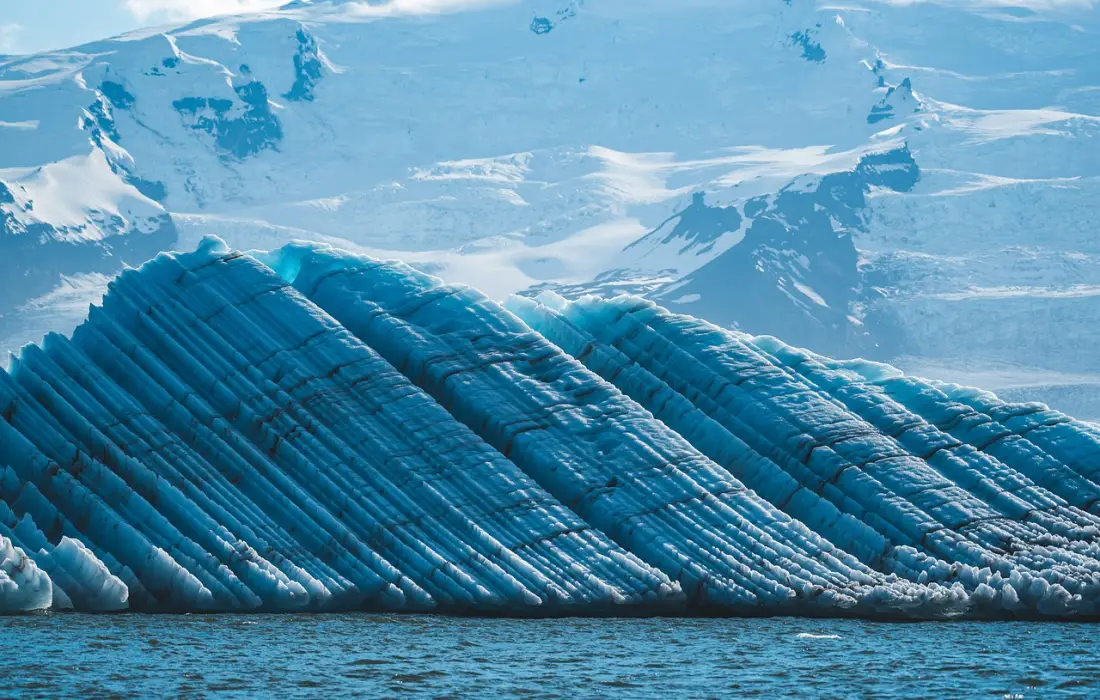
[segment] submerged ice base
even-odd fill
[[[1100,433],[1038,404],[1006,404],[983,392],[913,379],[880,364],[835,361],[767,339],[729,332],[634,297],[512,299],[506,308],[468,287],[449,285],[411,268],[303,243],[251,257],[209,238],[193,253],[165,255],[120,276],[70,340],[56,335],[25,349],[0,378],[0,611],[43,608],[234,611],[387,609],[550,615],[695,610],[733,614],[881,615],[926,618],[967,615],[1095,615],[1100,594]]]

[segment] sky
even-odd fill
[[[0,54],[24,54],[70,47],[120,34],[144,26],[281,6],[290,0],[0,0]],[[1068,7],[1093,8],[1100,0],[863,0],[867,2],[906,4],[918,2],[935,2],[970,5],[978,7],[1023,7],[1039,11]],[[395,3],[415,8],[423,6],[477,4],[480,0],[390,0]]]
[[[31,53],[69,47],[112,36],[147,25],[263,8],[285,4],[285,0],[0,0],[0,54]]]

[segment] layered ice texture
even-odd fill
[[[770,339],[727,331],[636,298],[512,298],[506,308],[469,287],[450,285],[406,266],[303,243],[255,256],[231,251],[212,237],[193,253],[164,255],[120,276],[70,340],[56,335],[24,349],[0,382],[0,609],[109,610],[408,610],[542,615],[677,612],[935,617],[1096,615],[1100,594],[1100,431],[1036,404],[1007,404],[984,392],[914,379],[881,364],[833,361]]]
[[[484,611],[593,609],[681,598],[677,582],[617,545],[564,506],[372,350],[259,262],[209,241],[193,255],[162,255],[139,270],[124,272],[70,340],[49,335],[41,347],[29,346],[0,380],[2,501],[27,532],[28,557],[61,559],[54,583],[76,607],[193,610],[464,609]],[[65,542],[80,541],[77,553],[95,560],[73,566]]]

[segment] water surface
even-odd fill
[[[1015,698],[1100,695],[1100,625],[1087,624],[963,622],[898,624],[847,620],[765,619],[583,619],[525,620],[365,614],[325,615],[107,615],[55,614],[0,618],[0,638],[5,658],[0,667],[0,689],[17,696],[255,696],[484,697],[489,688],[499,697],[757,697],[800,696],[898,698],[926,696]]]

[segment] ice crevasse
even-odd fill
[[[1006,404],[987,392],[910,378],[889,367],[861,361],[836,361],[763,337],[751,337],[669,312],[640,298],[513,298],[501,306],[470,287],[450,285],[406,266],[305,243],[250,256],[209,237],[195,252],[163,255],[116,278],[103,301],[69,339],[55,334],[23,350],[0,380],[0,610],[403,610],[542,615],[672,612],[895,616],[1094,616],[1100,595],[1100,432],[1038,404]]]

